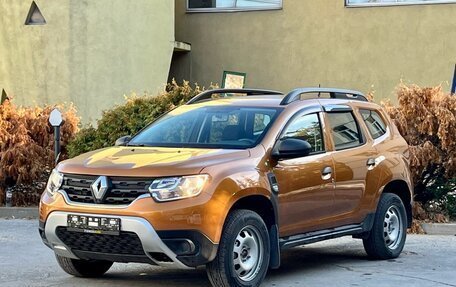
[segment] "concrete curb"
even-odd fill
[[[21,219],[37,219],[39,215],[38,208],[39,207],[0,207],[0,218]]]
[[[426,234],[431,235],[456,235],[456,223],[422,223],[422,227]]]

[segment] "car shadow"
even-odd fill
[[[193,286],[210,287],[211,285],[207,277],[206,272],[204,267],[200,267],[196,269],[184,270],[162,268],[143,264],[135,264],[134,268],[129,268],[125,271],[125,265],[117,264],[118,267],[111,270],[103,276],[99,278],[89,278],[91,279],[70,277],[60,282],[62,286],[143,286],[166,287]]]
[[[370,261],[363,249],[362,246],[344,245],[317,246],[309,245],[304,247],[298,247],[283,251],[281,258],[281,268],[274,270],[269,270],[266,278],[266,282],[286,280],[290,275],[297,274],[304,276],[313,272],[335,266],[350,270],[350,268],[345,265],[362,261]],[[154,286],[159,287],[164,286],[168,287],[173,286],[191,286],[210,287],[211,285],[207,277],[204,266],[196,269],[186,270],[169,269],[138,264],[131,268],[120,268],[126,265],[119,265],[101,278],[94,279],[69,278],[64,282],[70,285],[97,286]]]
[[[298,272],[302,274],[307,272],[310,273],[315,269],[321,269],[327,266],[331,266],[363,261],[370,261],[370,259],[362,249],[346,248],[342,245],[337,248],[319,247],[306,246],[304,247],[298,247],[283,251],[281,258],[281,265],[279,269],[269,270],[268,277],[278,277]]]

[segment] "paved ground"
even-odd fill
[[[263,286],[366,286],[456,286],[456,236],[442,236],[410,235],[408,239],[403,255],[396,260],[382,261],[373,261],[367,260],[360,241],[347,238],[333,240],[290,250],[282,255],[283,266],[278,270],[270,271]],[[204,268],[188,271],[170,270],[139,264],[115,264],[103,279],[88,280],[71,277],[60,270],[50,250],[42,244],[37,231],[37,222],[28,220],[0,220],[0,286],[162,286],[210,286]]]

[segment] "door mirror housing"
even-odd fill
[[[287,138],[280,141],[276,146],[272,154],[273,157],[277,159],[288,159],[308,156],[312,150],[311,145],[306,141],[301,139],[293,138]]]
[[[115,143],[115,146],[123,146],[127,145],[130,140],[131,140],[131,136],[129,135],[125,136],[124,136],[117,139]]]

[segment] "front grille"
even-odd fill
[[[66,227],[57,227],[56,234],[61,241],[72,250],[102,253],[109,254],[134,255],[145,255],[141,242],[136,233],[121,231],[119,235],[94,234],[78,232],[68,231]]]
[[[103,198],[98,200],[94,197],[90,186],[97,180],[99,176],[83,175],[64,175],[63,183],[61,189],[64,190],[70,200],[74,202],[85,203],[111,204],[114,205],[123,205],[128,204],[135,200],[139,196],[148,193],[148,188],[153,180],[149,178],[115,177],[107,177],[108,184],[108,188]]]

